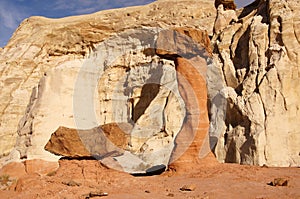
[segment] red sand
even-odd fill
[[[0,191],[0,198],[20,198],[24,199],[29,198],[84,198],[91,192],[98,192],[102,191],[108,193],[108,196],[98,197],[93,198],[135,199],[148,198],[187,198],[191,199],[198,198],[208,199],[221,198],[265,199],[290,198],[300,198],[300,168],[271,168],[252,166],[246,166],[231,164],[221,164],[217,163],[205,164],[204,160],[201,165],[190,167],[193,169],[186,168],[185,172],[168,171],[158,176],[135,177],[128,174],[105,168],[97,160],[60,160],[58,169],[56,170],[56,164],[36,160],[26,164],[26,166],[22,163],[15,163],[8,165],[1,169],[0,175],[7,174],[16,179],[14,183],[6,190]],[[275,179],[273,178],[284,178],[288,180],[288,186],[271,186],[267,184]],[[197,188],[193,191],[182,191],[179,189],[185,185],[193,185]]]

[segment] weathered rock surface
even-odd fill
[[[113,123],[111,124],[107,124],[88,130],[83,130],[71,129],[64,127],[60,127],[52,134],[50,139],[45,146],[45,150],[55,154],[67,157],[79,158],[82,157],[89,157],[102,155],[103,157],[98,158],[103,158],[108,155],[108,156],[115,155],[121,155],[127,147],[129,140],[129,136],[128,131],[130,134],[132,127],[130,124],[119,124]],[[89,143],[90,145],[86,144]]]
[[[226,10],[224,10],[224,8],[223,4],[222,4],[218,6],[217,11],[217,16],[214,25],[214,35],[216,36],[219,34],[230,24],[238,21],[237,15],[235,10],[230,10],[232,9]]]
[[[72,115],[66,114],[71,106],[72,101],[67,100],[66,96],[71,95],[73,86],[77,72],[92,50],[102,41],[114,34],[125,30],[146,27],[152,27],[165,28],[186,26],[195,28],[206,29],[211,35],[213,23],[215,16],[215,11],[211,1],[199,1],[189,0],[179,1],[160,1],[141,7],[136,7],[114,10],[104,11],[90,15],[74,17],[69,17],[62,19],[48,19],[41,17],[32,17],[24,21],[17,30],[5,48],[0,53],[0,76],[1,100],[0,111],[1,115],[0,136],[0,152],[2,156],[10,153],[16,143],[17,136],[24,137],[22,144],[28,146],[35,145],[34,141],[31,142],[27,137],[37,130],[41,136],[46,130],[48,136],[44,136],[36,141],[46,143],[54,131],[60,126],[75,127]],[[39,113],[42,118],[46,110],[48,121],[44,125],[49,127],[46,129],[41,129],[30,122],[34,113],[30,112],[32,106],[41,106]],[[46,88],[54,91],[49,96],[45,96],[50,102],[45,101],[46,105],[44,103],[36,104],[36,99],[39,99],[42,88],[42,80],[39,87],[38,84],[43,76],[45,76],[45,81],[49,81],[50,86]],[[65,84],[65,90],[58,87]],[[65,73],[68,73],[68,78],[64,79]],[[26,157],[22,153],[21,157]],[[40,154],[37,156],[44,156]]]
[[[151,29],[134,30],[133,32],[126,33],[108,41],[103,45],[99,45],[95,55],[99,53],[103,46],[115,46],[112,42],[119,42],[126,46],[127,33],[136,39],[135,46],[141,47],[142,54],[134,47],[128,46],[131,52],[128,56],[125,52],[119,56],[117,47],[114,47],[114,57],[121,57],[121,60],[115,59],[103,69],[99,68],[101,61],[97,56],[86,62],[95,65],[94,71],[103,70],[102,74],[99,79],[98,86],[100,121],[104,123],[101,127],[88,130],[79,130],[64,128],[60,128],[52,135],[50,140],[45,147],[46,150],[58,155],[73,157],[93,156],[99,159],[106,165],[133,173],[142,172],[161,165],[166,165],[177,160],[187,149],[192,142],[197,131],[199,117],[207,125],[200,133],[203,139],[208,137],[208,118],[206,102],[207,97],[205,80],[206,62],[211,51],[205,52],[210,47],[207,32],[189,28],[178,28],[173,30],[163,30],[156,33]],[[87,122],[93,122],[93,111],[87,114],[89,102],[85,99],[75,99],[74,104],[76,116],[74,116],[78,126],[88,128]],[[187,162],[196,160],[203,140],[199,140],[199,144],[188,154],[183,157]],[[174,65],[186,59],[190,59],[194,63],[188,67],[182,66],[180,71],[176,74]],[[189,81],[179,93],[176,76],[183,81]],[[74,96],[78,95],[78,90],[83,97],[91,95],[81,90],[81,86],[78,82]],[[85,76],[85,70],[92,69],[90,64],[85,64],[78,77]],[[145,37],[150,44],[147,48],[139,44],[144,42]],[[84,85],[91,85],[94,83],[84,78]],[[193,115],[184,120],[184,116],[186,112]],[[167,45],[167,40],[171,38],[175,42]],[[193,76],[186,76],[184,70],[189,71]],[[175,137],[176,151],[172,153]],[[89,121],[83,120],[83,117],[90,118]],[[207,141],[207,154],[210,151]],[[124,122],[116,124],[108,122]],[[120,68],[120,63],[126,64]],[[98,78],[88,78],[93,81]],[[85,107],[82,110],[75,107]],[[180,130],[181,136],[177,136]],[[134,123],[131,128],[130,122]],[[198,76],[197,80],[192,78]],[[132,49],[137,52],[132,53]],[[92,73],[96,76],[100,74]],[[200,110],[198,100],[201,105]],[[140,59],[144,62],[139,63]],[[141,76],[144,80],[140,80]]]
[[[186,105],[186,114],[185,121],[175,141],[175,147],[172,154],[170,162],[170,167],[178,172],[190,170],[195,166],[201,164],[200,159],[210,155],[209,135],[208,134],[209,125],[207,105],[207,90],[205,77],[206,77],[207,64],[205,59],[199,57],[195,57],[189,60],[182,58],[178,58],[175,60],[177,72],[179,91]],[[211,156],[207,157],[211,159]]]
[[[52,134],[50,139],[45,146],[45,150],[58,155],[70,157],[87,157],[92,156],[83,144],[80,138],[76,129],[71,129],[64,127],[60,127]],[[97,143],[100,144],[102,143]]]
[[[215,152],[218,159],[223,162],[232,162],[244,164],[249,164],[279,166],[299,166],[300,162],[299,150],[300,152],[299,107],[300,102],[299,93],[299,46],[299,18],[300,6],[298,1],[280,1],[276,0],[266,1],[256,1],[249,6],[237,12],[239,20],[235,23],[227,25],[222,32],[215,36],[215,62],[222,69],[226,87],[218,95],[227,102],[227,110],[222,110],[221,108],[212,110],[211,124],[217,125],[211,128],[211,134],[217,131],[222,135],[216,147]],[[217,107],[220,102],[216,101],[213,106]]]
[[[134,123],[132,130],[119,125],[122,130],[131,136],[122,145],[127,148],[130,153],[125,153],[115,158],[127,172],[142,171],[151,167],[162,164],[167,165],[173,146],[173,141],[180,129],[184,116],[184,106],[180,99],[177,89],[176,74],[174,64],[169,60],[160,57],[152,53],[155,43],[155,36],[161,30],[150,28],[142,29],[129,29],[99,44],[84,62],[66,62],[62,65],[48,72],[42,79],[39,85],[38,97],[28,108],[28,115],[22,120],[27,122],[19,130],[20,136],[17,140],[17,149],[22,157],[31,159],[36,158],[59,158],[44,150],[45,144],[47,150],[56,154],[73,157],[91,155],[101,158],[119,149],[111,143],[108,138],[96,128],[100,125],[115,123]],[[58,102],[64,106],[56,111],[63,111],[64,118],[57,117],[56,113],[53,109]],[[68,131],[65,127],[56,131],[57,125],[69,127],[73,126],[73,130]],[[61,78],[64,73],[72,74],[66,79]],[[76,129],[83,130],[76,137]],[[63,85],[52,83],[64,81]],[[118,142],[122,141],[122,137],[118,137]],[[127,41],[130,36],[133,42]],[[33,130],[27,127],[35,126]],[[52,139],[48,142],[52,133]],[[107,137],[112,138],[117,135]],[[124,166],[130,164],[128,168]]]
[[[187,165],[200,164],[200,158],[206,156],[212,149],[219,161],[256,165],[285,166],[300,166],[300,153],[299,109],[300,103],[299,88],[299,20],[300,7],[298,1],[257,0],[244,9],[235,10],[234,1],[215,1],[216,11],[212,1],[180,0],[160,0],[147,6],[105,11],[82,17],[70,17],[62,19],[48,19],[40,17],[32,17],[23,22],[5,48],[0,51],[0,83],[1,95],[0,116],[0,153],[4,156],[10,154],[2,160],[36,159],[57,160],[60,156],[79,157],[92,155],[101,159],[103,163],[117,169],[129,172],[141,172],[157,166],[171,164],[176,168],[181,168]]]

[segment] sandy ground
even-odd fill
[[[221,164],[217,163],[208,165],[204,163],[195,167],[188,168],[183,172],[178,172],[173,169],[166,171],[160,175],[152,176],[143,176],[135,177],[126,173],[120,172],[106,168],[95,160],[59,160],[59,168],[57,163],[50,163],[39,160],[20,163],[13,163],[6,166],[1,169],[0,173],[1,185],[0,198],[64,198],[109,198],[113,199],[170,198],[187,198],[191,199],[198,198],[208,199],[221,198],[269,199],[286,198],[300,198],[300,168],[273,168],[250,166],[246,166],[231,164]],[[289,181],[287,186],[271,186],[267,184],[276,178],[282,178]],[[108,196],[102,196],[92,197],[92,194],[108,193]],[[191,187],[192,191],[184,191],[180,190],[184,186]],[[8,179],[5,182],[5,175]]]

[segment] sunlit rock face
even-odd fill
[[[128,30],[99,44],[89,58],[84,62],[77,75],[73,95],[69,97],[73,102],[74,121],[78,130],[61,127],[51,135],[50,130],[47,137],[51,136],[44,149],[52,153],[69,157],[81,157],[92,156],[98,158],[107,166],[132,173],[143,173],[155,168],[165,167],[170,163],[176,161],[189,148],[197,133],[201,134],[203,141],[208,134],[207,97],[205,79],[205,72],[207,65],[208,54],[205,48],[209,48],[209,41],[206,31],[187,28],[173,30],[143,29]],[[192,152],[182,156],[189,160],[196,160],[198,156],[197,149]],[[204,122],[207,126],[198,133],[199,121]],[[35,146],[40,147],[39,151],[43,151],[44,142],[37,141]],[[186,66],[181,64],[181,60],[194,61]],[[31,148],[24,148],[28,155],[35,155],[27,150]],[[48,129],[41,126],[47,122],[39,122],[41,129]],[[175,42],[171,44],[165,42],[169,39]],[[198,149],[203,142],[199,140]],[[186,76],[184,71],[187,71],[190,76]],[[176,144],[176,151],[172,150]]]
[[[215,154],[220,161],[247,164],[279,166],[300,166],[300,151],[299,110],[300,99],[299,94],[300,89],[299,84],[299,30],[299,1],[282,1],[272,0],[270,1],[256,1],[248,7],[237,11],[238,21],[230,21],[220,34],[214,35],[215,55],[216,64],[222,69],[227,88],[223,89],[219,94],[227,103],[227,109],[220,113],[212,111],[214,116],[211,120],[212,128],[210,133],[220,132],[221,136],[215,150]],[[217,104],[211,110],[220,110]],[[222,13],[229,12],[221,10]]]
[[[1,94],[0,117],[0,153],[2,157],[9,155],[8,159],[29,158],[36,158],[57,159],[58,157],[44,150],[44,145],[49,141],[50,137],[60,126],[75,129],[79,128],[90,129],[107,123],[128,121],[143,125],[148,122],[156,122],[159,127],[165,124],[166,130],[162,129],[158,131],[167,132],[174,137],[180,126],[182,108],[178,111],[176,103],[179,99],[175,91],[170,93],[170,88],[156,84],[176,79],[174,62],[158,56],[151,55],[151,51],[136,49],[136,56],[128,52],[124,55],[133,60],[133,65],[125,65],[120,57],[113,57],[115,64],[107,68],[107,59],[111,59],[108,55],[102,59],[103,63],[98,63],[99,67],[91,73],[80,69],[94,59],[104,56],[103,52],[99,53],[102,42],[127,30],[142,29],[168,29],[178,27],[189,27],[207,31],[211,34],[216,12],[212,2],[204,1],[175,1],[160,1],[144,6],[104,11],[90,15],[57,19],[49,19],[42,17],[32,17],[23,21],[5,48],[1,49],[0,56],[0,80]],[[109,76],[105,75],[98,81],[92,81],[90,85],[86,85],[85,89],[95,89],[93,106],[75,108],[76,90],[74,85],[78,82],[77,74],[86,73],[88,77],[94,77],[99,78],[99,73],[105,71]],[[150,110],[157,115],[173,115],[163,120],[150,116],[145,109],[152,103],[156,109]],[[81,115],[76,118],[74,112],[77,111],[81,112],[81,108],[89,114],[94,109],[93,118],[85,118],[85,115]],[[138,48],[147,46],[129,38],[124,46],[139,44]],[[123,50],[119,43],[111,43],[115,46],[106,47],[112,51]],[[111,115],[109,106],[119,107],[119,114]],[[138,144],[131,146],[132,150],[137,150],[143,141],[137,137]],[[149,127],[146,134],[151,134],[154,130]],[[111,97],[122,98],[118,100],[106,100]],[[162,108],[167,98],[169,103],[166,107]],[[135,127],[133,131],[138,133],[139,128]],[[148,96],[148,90],[153,90],[152,94]],[[126,91],[117,91],[126,87]]]
[[[140,29],[129,29],[109,38],[95,46],[90,55],[83,60],[66,61],[45,73],[33,92],[25,114],[19,124],[17,143],[16,147],[21,159],[38,159],[54,160],[63,156],[75,158],[92,156],[100,160],[109,167],[132,173],[142,173],[150,171],[154,168],[165,168],[169,163],[177,160],[187,149],[192,142],[197,132],[200,115],[203,113],[204,122],[208,125],[206,99],[205,73],[209,54],[206,49],[210,49],[207,31],[188,28],[165,29],[157,28],[144,28]],[[175,70],[180,60],[190,60],[194,62],[188,67],[180,66],[181,70]],[[198,157],[197,149],[193,153],[188,155],[189,159],[194,159]],[[201,131],[203,138],[207,137],[208,127]],[[201,86],[193,88],[189,85],[197,85],[200,78],[202,81]],[[184,76],[184,70],[191,72],[192,76]],[[181,132],[186,138],[182,140],[177,135]],[[200,112],[198,101],[202,104],[202,112]],[[176,152],[172,151],[176,144]],[[190,82],[184,85],[183,81]],[[62,77],[67,74],[67,78]],[[197,75],[199,79],[194,79]],[[181,91],[178,90],[181,85]]]

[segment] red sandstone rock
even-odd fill
[[[125,149],[128,143],[128,134],[123,131],[130,132],[132,126],[127,123],[109,123],[111,124],[106,124],[99,127],[87,130],[82,130],[72,129],[64,127],[60,127],[52,134],[50,139],[44,148],[48,151],[55,154],[68,157],[88,157],[94,155],[101,155],[108,156],[112,155],[116,153],[122,149]]]
[[[50,162],[42,160],[34,159],[36,160],[27,160],[24,162],[26,173],[31,174],[47,175],[51,173],[52,172],[56,171],[58,168],[59,167],[58,162]]]
[[[207,140],[208,138],[208,134],[209,124],[207,106],[207,92],[205,78],[206,72],[205,74],[206,63],[204,59],[198,58],[190,61],[183,58],[177,58],[175,61],[178,79],[179,91],[186,105],[187,116],[182,128],[175,140],[176,146],[172,154],[170,167],[179,171],[183,171],[190,170],[191,168],[199,166],[200,162],[199,156],[202,149],[207,151],[203,153],[210,155],[204,161],[207,162],[215,163],[216,161],[210,151]]]
[[[173,59],[179,56],[188,57],[197,55],[206,54],[206,56],[211,55],[212,51],[210,47],[210,40],[208,34],[206,30],[201,30],[190,28],[176,28],[172,30],[165,30],[160,32],[156,44],[156,54],[165,57]]]
[[[14,178],[19,178],[25,175],[26,175],[25,165],[23,163],[19,162],[12,162],[14,163],[10,163],[4,166],[0,169],[0,175],[8,175]]]
[[[82,156],[90,156],[90,153],[82,143],[82,142],[78,134],[76,129],[72,129],[64,127],[59,127],[51,136],[50,140],[48,142],[45,147],[45,151],[46,150],[55,154],[65,156],[79,157]]]

